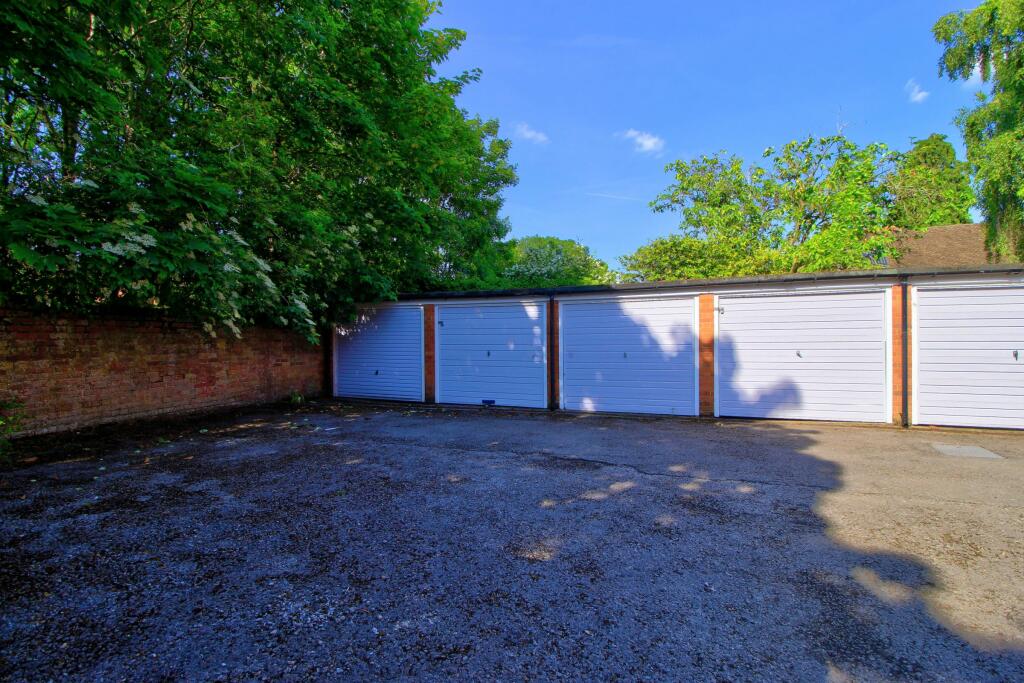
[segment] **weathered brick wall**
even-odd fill
[[[183,414],[218,408],[279,400],[296,391],[308,396],[321,394],[324,369],[323,351],[289,331],[257,328],[246,330],[240,340],[230,337],[209,338],[197,324],[163,320],[54,318],[0,310],[0,399],[16,398],[25,404],[22,434],[64,431],[109,422],[162,415]]]

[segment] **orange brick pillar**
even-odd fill
[[[911,403],[912,390],[910,373],[912,348],[910,317],[910,299],[909,284],[897,284],[892,287],[892,392],[892,420],[894,424],[906,426],[910,424],[909,407]]]
[[[435,304],[424,304],[423,311],[424,329],[423,333],[424,347],[424,399],[426,403],[436,403],[435,378]]]
[[[548,308],[548,318],[547,322],[548,332],[548,351],[549,409],[558,410],[560,406],[559,367],[559,329],[558,302],[550,298]]]
[[[699,300],[699,415],[707,417],[714,416],[715,397],[714,393],[715,367],[714,349],[715,335],[715,296],[711,294],[701,294]]]

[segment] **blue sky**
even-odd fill
[[[860,144],[878,141],[900,150],[933,132],[946,133],[962,153],[961,137],[953,122],[957,110],[972,103],[978,87],[938,79],[939,46],[931,38],[931,27],[943,13],[972,6],[943,0],[718,2],[653,0],[648,2],[447,0],[430,25],[457,27],[469,34],[463,46],[440,70],[447,75],[478,66],[484,75],[461,96],[459,104],[473,114],[501,120],[503,136],[513,139],[511,158],[518,168],[520,184],[506,192],[505,212],[516,236],[543,234],[580,240],[615,268],[619,257],[656,237],[677,230],[677,215],[653,213],[647,204],[670,183],[665,163],[723,149],[755,162],[765,148],[806,136],[835,134],[837,127]]]

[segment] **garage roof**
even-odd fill
[[[715,287],[728,285],[773,284],[860,279],[882,279],[937,276],[1024,273],[1024,264],[993,264],[969,268],[890,268],[856,271],[835,271],[812,273],[800,273],[723,278],[611,284],[607,285],[585,285],[548,288],[535,288],[453,291],[436,291],[417,293],[401,293],[398,300],[532,296],[548,296],[565,294],[655,290],[675,288]]]

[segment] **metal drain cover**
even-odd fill
[[[1003,457],[993,452],[979,446],[936,443],[932,443],[932,446],[939,452],[944,455],[952,457],[960,457],[990,459],[1003,459]]]

